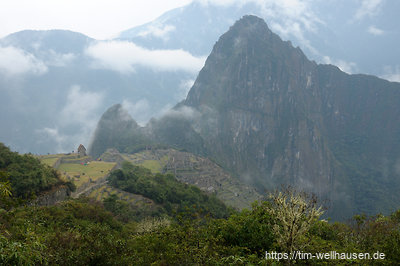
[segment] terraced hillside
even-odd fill
[[[172,149],[156,149],[146,150],[132,154],[120,154],[114,149],[107,150],[100,158],[104,161],[109,160],[114,161],[121,158],[130,162],[135,165],[139,165],[149,169],[154,173],[172,173],[179,181],[197,186],[204,191],[215,193],[217,197],[223,201],[228,205],[240,209],[250,207],[251,203],[261,198],[261,195],[252,188],[241,182],[209,159],[197,156],[187,152],[179,151]]]
[[[39,156],[39,159],[44,163],[55,168],[60,171],[62,180],[71,181],[76,185],[76,191],[72,193],[72,197],[76,198],[80,196],[88,196],[96,199],[100,201],[112,195],[116,195],[118,199],[125,201],[134,209],[143,208],[154,209],[155,205],[153,201],[140,195],[129,193],[118,189],[108,185],[106,180],[109,173],[113,170],[117,168],[119,164],[115,162],[95,161],[89,156],[80,156],[77,154],[71,153],[73,154],[55,154]]]
[[[127,160],[135,165],[139,165],[149,169],[154,173],[172,173],[180,181],[186,183],[195,185],[204,191],[211,193],[215,193],[217,197],[228,205],[238,209],[249,208],[252,202],[262,197],[252,188],[242,183],[213,162],[206,158],[199,157],[187,152],[179,151],[172,149],[158,149],[146,150],[132,154],[121,154],[114,149],[110,149],[103,154],[98,161],[94,161],[90,156],[81,157],[76,154],[60,154],[40,156],[40,159],[45,163],[59,170],[64,180],[69,181],[73,181],[77,188],[71,197],[77,197],[84,195],[101,200],[113,194],[117,195],[120,200],[125,200],[133,207],[139,207],[150,206],[154,204],[151,200],[141,196],[121,191],[108,185],[106,180],[109,173],[114,169],[118,168],[121,162]]]

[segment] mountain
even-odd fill
[[[37,31],[27,30],[15,33],[0,39],[0,112],[8,114],[0,117],[1,125],[0,140],[20,152],[46,153],[69,152],[80,143],[88,144],[101,114],[112,104],[121,103],[140,125],[144,125],[153,117],[159,117],[177,103],[185,98],[205,60],[219,36],[226,32],[233,23],[245,14],[253,14],[265,19],[272,30],[301,48],[308,57],[319,63],[332,63],[349,73],[369,73],[393,80],[399,80],[399,50],[398,13],[400,2],[394,1],[301,1],[200,1],[196,0],[183,7],[169,11],[154,21],[123,31],[116,39],[103,41],[94,40],[80,33],[63,30]]]
[[[365,75],[349,75],[332,65],[321,65],[309,60],[299,48],[294,48],[290,42],[285,42],[272,32],[263,20],[254,16],[246,16],[237,22],[219,39],[185,100],[160,119],[154,119],[144,128],[140,129],[141,133],[155,143],[160,143],[210,157],[224,168],[234,173],[243,181],[252,184],[260,190],[273,188],[281,184],[290,184],[298,188],[314,192],[321,198],[330,202],[330,214],[337,219],[344,219],[355,213],[385,213],[398,207],[399,170],[400,146],[400,109],[398,105],[400,98],[400,84]]]
[[[120,104],[116,104],[109,108],[102,116],[94,133],[95,138],[94,138],[89,150],[89,153],[95,157],[98,157],[104,153],[108,147],[112,147],[121,150],[130,149],[132,145],[141,144],[146,144],[146,138],[143,138],[138,125]]]
[[[40,52],[35,55],[41,59],[45,59],[46,51],[51,51],[63,54],[82,54],[87,45],[95,40],[83,34],[66,30],[51,30],[45,31],[25,30],[11,34],[1,39],[1,46],[12,46],[23,50],[29,53],[34,53],[38,51]]]
[[[2,128],[0,132],[0,140],[20,152],[44,153],[69,152],[79,143],[88,143],[98,120],[107,107],[120,101],[140,123],[145,123],[153,116],[157,117],[160,113],[185,97],[188,84],[194,77],[194,70],[186,71],[181,69],[159,70],[155,67],[137,64],[134,68],[129,65],[129,72],[123,72],[109,68],[103,57],[110,58],[109,44],[114,48],[113,42],[99,42],[79,33],[61,30],[49,31],[24,31],[12,34],[0,40],[0,90],[2,94],[0,98],[0,112],[7,115],[0,117]],[[137,51],[135,46],[128,46],[128,50],[132,49],[140,55],[144,49]],[[119,61],[113,61],[114,65],[120,66]]]
[[[133,42],[149,49],[183,49],[195,55],[201,56],[208,55],[219,36],[226,32],[233,23],[244,15],[251,14],[263,18],[271,28],[285,40],[291,40],[295,45],[300,47],[308,57],[320,63],[331,63],[337,65],[344,71],[348,73],[367,73],[398,81],[400,54],[396,48],[400,40],[398,26],[399,20],[397,13],[400,9],[400,3],[388,1],[361,1],[355,0],[323,1],[295,1],[291,2],[279,1],[257,1],[245,0],[243,1],[194,1],[186,6],[169,11],[152,22],[123,31],[117,39]]]

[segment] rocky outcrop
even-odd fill
[[[46,192],[45,193],[40,195],[34,200],[29,204],[31,205],[44,206],[51,206],[63,201],[67,199],[71,196],[71,190],[66,186],[63,185]]]
[[[276,34],[272,33],[262,19],[252,16],[245,16],[231,27],[228,32],[221,36],[198,76],[186,99],[165,116],[148,124],[142,131],[143,135],[155,142],[162,143],[197,154],[207,155],[224,168],[236,174],[242,180],[261,190],[274,188],[280,184],[290,184],[300,189],[313,192],[330,202],[329,215],[337,219],[349,218],[353,213],[386,213],[399,207],[400,196],[397,192],[400,186],[400,84],[365,75],[348,75],[332,65],[320,65],[308,60],[299,48],[294,48],[290,42],[284,42]]]

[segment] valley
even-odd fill
[[[400,261],[400,77],[397,21],[400,4],[388,1],[206,1],[194,0],[163,14],[154,20],[123,31],[107,39],[96,39],[72,30],[22,30],[0,38],[0,113],[0,174],[0,265],[376,265],[397,265]]]

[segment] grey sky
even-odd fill
[[[11,33],[27,29],[41,30],[56,29],[65,29],[80,32],[97,39],[105,39],[110,38],[125,29],[151,21],[166,11],[178,7],[183,6],[191,2],[191,0],[148,0],[144,1],[136,0],[15,0],[9,1],[0,1],[0,38],[1,38]]]

